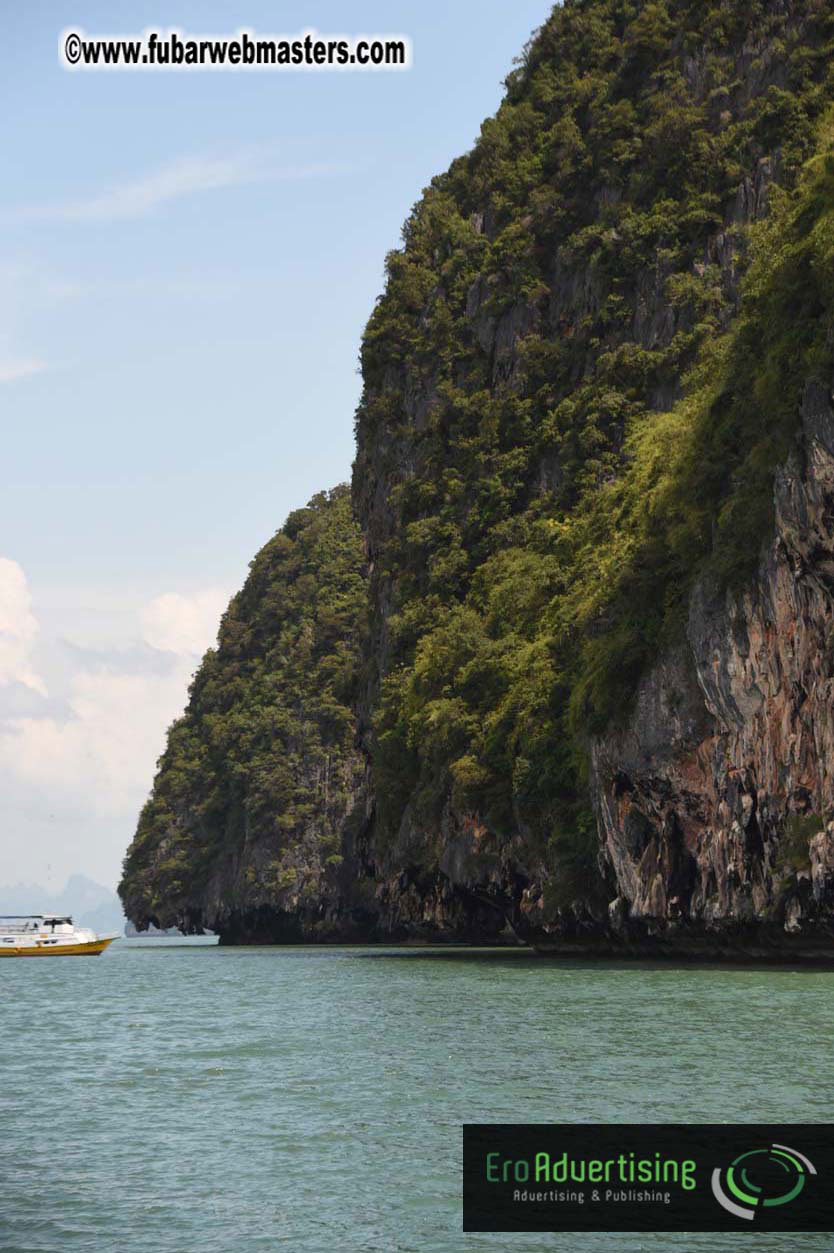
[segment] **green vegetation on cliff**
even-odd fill
[[[375,567],[371,600],[388,648],[368,701],[374,710],[376,791],[384,828],[393,834],[406,807],[435,827],[448,800],[506,838],[519,831],[572,891],[583,873],[592,877],[596,850],[584,779],[586,737],[628,710],[640,674],[682,628],[691,581],[710,570],[725,580],[751,573],[770,524],[773,471],[792,446],[803,382],[825,354],[831,292],[829,157],[802,180],[799,173],[814,152],[819,118],[833,95],[834,10],[823,0],[741,3],[694,0],[570,0],[556,10],[508,80],[506,100],[472,151],[434,181],[404,227],[404,248],[388,258],[388,284],[365,333],[355,492]],[[771,205],[776,210],[767,226],[750,227]],[[753,256],[742,299],[739,281]]]
[[[143,811],[125,863],[121,893],[128,915],[135,920],[155,919],[165,924],[186,921],[213,880],[228,909],[238,900],[277,906],[288,895],[295,901],[319,896],[328,867],[338,864],[341,825],[354,800],[364,766],[356,745],[354,706],[366,601],[361,538],[352,517],[348,488],[338,487],[291,514],[283,527],[257,555],[243,589],[232,600],[222,620],[217,647],[207,653],[193,681],[187,711],[170,730],[152,794]]]
[[[129,917],[170,921],[270,908],[287,912],[347,898],[335,884],[348,814],[359,797],[368,816],[355,866],[363,916],[448,918],[451,855],[460,876],[482,874],[471,897],[503,910],[523,927],[531,910],[550,924],[561,907],[607,893],[586,779],[588,740],[629,713],[641,676],[684,632],[693,582],[735,587],[750,579],[772,528],[774,472],[799,449],[800,399],[809,378],[831,379],[834,300],[834,9],[828,0],[564,0],[528,47],[474,150],[433,181],[405,224],[403,248],[387,257],[387,284],[364,335],[352,505],[344,487],[299,510],[259,555],[195,680],[187,712],[175,725],[126,864],[122,892]],[[371,796],[362,796],[359,739],[370,750]],[[362,527],[370,578],[362,578]]]

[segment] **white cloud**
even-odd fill
[[[228,594],[218,589],[209,589],[189,595],[168,592],[121,618],[121,637],[106,650],[46,641],[45,652],[51,654],[50,693],[52,699],[42,715],[25,708],[22,717],[10,698],[0,710],[0,796],[12,790],[21,802],[58,815],[85,812],[92,818],[119,818],[126,826],[119,838],[121,856],[140,808],[150,789],[157,760],[164,747],[166,729],[185,707],[188,685],[200,655],[215,637]],[[32,610],[24,572],[16,562],[0,559],[0,683],[22,682],[46,695],[46,689],[31,663],[31,650],[39,628]]]
[[[0,558],[0,685],[19,683],[45,696],[46,687],[34,668],[32,660],[32,649],[38,633],[38,625],[31,608],[31,598],[24,572],[18,563],[6,558]]]
[[[144,217],[160,206],[184,197],[219,189],[268,180],[301,179],[334,173],[337,168],[331,164],[316,164],[276,167],[266,152],[258,149],[250,149],[225,157],[183,157],[135,179],[131,179],[85,199],[49,205],[22,207],[4,215],[7,221],[59,221],[89,223],[113,222]]]
[[[6,383],[18,380],[40,372],[46,368],[46,363],[36,358],[11,358],[0,358],[0,384]]]
[[[250,156],[237,155],[226,159],[183,158],[143,177],[123,183],[88,199],[33,211],[34,216],[81,222],[117,221],[143,216],[162,204],[186,196],[252,181],[257,175],[257,167]]]
[[[17,257],[14,261],[0,259],[0,385],[24,379],[41,372],[47,368],[46,362],[26,343],[26,329],[33,301],[42,300],[54,307],[55,297],[54,287],[41,272],[33,273],[33,267]]]
[[[78,673],[71,677],[67,717],[29,717],[8,719],[0,728],[0,762],[18,780],[35,786],[41,794],[48,793],[52,807],[59,812],[69,801],[75,807],[80,801],[96,815],[136,814],[150,788],[156,760],[163,746],[165,728],[182,712],[191,668],[180,663],[164,676],[126,674],[108,670]]]
[[[220,619],[229,598],[227,593],[219,589],[210,589],[190,596],[175,593],[168,593],[158,596],[145,607],[142,617],[144,641],[155,649],[185,656],[199,657],[215,642]]]

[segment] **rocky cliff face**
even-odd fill
[[[122,896],[131,919],[218,929],[225,940],[364,939],[529,942],[543,949],[818,955],[834,938],[834,798],[831,794],[834,554],[834,283],[834,169],[828,109],[833,97],[834,14],[826,0],[565,0],[530,44],[474,150],[433,182],[410,218],[364,338],[351,521],[340,490],[324,544],[302,544],[306,564],[281,558],[265,585],[251,579],[197,680],[184,727],[176,728],[126,866]],[[293,613],[268,615],[288,586]],[[327,693],[305,680],[312,656]]]
[[[613,930],[623,935],[680,936],[697,925],[745,945],[775,943],[780,932],[821,942],[832,934],[832,860],[834,825],[825,821],[834,811],[834,659],[832,629],[834,600],[834,421],[829,384],[810,383],[802,399],[802,452],[778,470],[775,486],[775,534],[766,549],[754,582],[741,592],[717,594],[699,583],[691,595],[686,644],[645,675],[628,726],[596,739],[592,753],[592,788],[602,836],[619,892],[609,911]]]
[[[426,894],[404,877],[392,879],[378,895],[406,934],[455,932],[448,902],[469,896],[503,915],[513,933],[544,951],[814,957],[834,954],[834,633],[834,412],[831,385],[816,381],[807,384],[801,401],[802,446],[776,473],[774,490],[775,533],[765,546],[755,579],[741,591],[719,590],[699,581],[691,593],[685,641],[661,657],[642,679],[627,722],[595,738],[590,748],[590,789],[601,842],[599,876],[611,895],[606,909],[590,909],[583,898],[555,911],[545,898],[549,868],[532,860],[522,832],[513,841],[500,841],[473,820],[458,822],[448,813],[435,854],[445,888]],[[395,866],[429,860],[424,842],[417,837],[413,848],[400,841],[390,853]],[[486,907],[478,925],[490,921]]]
[[[661,134],[680,145],[679,186],[660,169],[645,178],[606,167],[601,106],[563,95],[557,142],[571,144],[576,163],[563,159],[558,185],[566,201],[577,184],[587,188],[583,204],[559,205],[560,231],[537,211],[538,185],[517,209],[530,250],[526,291],[508,274],[502,243],[520,224],[497,209],[511,194],[496,171],[504,154],[487,128],[481,143],[489,154],[437,181],[407,229],[405,259],[395,258],[387,294],[371,322],[365,348],[366,391],[359,417],[355,496],[369,549],[373,644],[360,716],[377,796],[371,840],[387,906],[413,931],[422,928],[425,900],[402,869],[431,866],[458,895],[490,903],[520,937],[537,944],[676,944],[745,946],[828,926],[810,888],[809,840],[821,830],[831,799],[819,789],[830,738],[824,729],[827,688],[815,681],[817,718],[809,725],[807,668],[824,667],[827,599],[820,573],[799,575],[827,552],[821,437],[800,434],[791,372],[769,380],[795,415],[782,423],[784,463],[771,448],[769,469],[732,508],[743,517],[737,539],[693,537],[692,551],[679,553],[678,590],[644,536],[624,547],[624,566],[656,563],[657,579],[637,577],[620,601],[596,591],[590,613],[562,592],[547,562],[522,567],[519,553],[542,548],[534,528],[545,514],[561,527],[605,499],[605,479],[622,474],[629,432],[681,404],[687,369],[738,320],[752,225],[768,215],[772,195],[795,186],[801,155],[787,153],[788,129],[781,120],[762,128],[761,102],[804,98],[806,138],[826,95],[818,79],[814,105],[797,80],[794,53],[821,33],[819,6],[775,3],[758,6],[638,6],[629,19],[620,5],[566,5],[535,44],[505,106],[511,135],[517,110],[532,107],[543,130],[554,120],[537,82],[549,54],[566,76],[594,12],[599,47],[585,64],[604,81],[616,116],[641,117],[639,144],[644,160]],[[524,575],[548,588],[535,608],[558,665],[530,671],[543,688],[558,689],[561,664],[567,672],[558,700],[570,703],[585,680],[576,644],[559,638],[548,618],[558,600],[590,638],[615,636],[619,619],[635,616],[637,641],[613,642],[603,698],[589,701],[569,729],[540,701],[548,735],[536,768],[544,777],[570,734],[588,763],[533,802],[507,777],[530,764],[518,719],[503,719],[499,731],[517,743],[496,782],[478,735],[465,726],[448,752],[437,751],[453,701],[469,716],[493,718],[497,701],[480,707],[466,693],[466,663],[490,683],[495,659],[474,646],[458,668],[430,655],[450,600],[470,606],[493,644],[520,631],[510,612],[494,630],[484,584],[502,579],[501,546],[525,571],[510,593],[525,600]],[[501,441],[482,441],[455,391],[466,390],[482,422],[512,428],[519,397],[528,405],[535,436],[517,425],[513,447],[522,471],[506,483],[513,523],[472,520],[486,473],[501,478]],[[423,349],[444,303],[457,336],[455,362],[386,338],[386,301],[399,316],[404,289]],[[459,536],[468,561],[453,588],[432,577],[433,527],[447,556]],[[587,786],[600,843],[560,835],[559,826],[582,826],[581,806],[559,813],[566,794]],[[689,624],[671,641],[634,598],[660,603],[677,595]],[[734,546],[744,591],[710,572],[711,551]],[[730,498],[744,453],[728,452],[724,484],[713,492],[714,524]],[[446,195],[474,233],[449,258]],[[818,522],[797,565],[798,521],[814,500]],[[589,553],[573,546],[565,562],[581,583]],[[724,441],[714,425],[696,455],[708,462]],[[451,477],[468,486],[461,498],[431,487]],[[693,214],[694,185],[710,185],[710,201]],[[719,165],[732,154],[715,181],[700,164],[708,151]],[[391,750],[419,741],[418,761]],[[449,922],[434,904],[431,921],[441,935]],[[458,786],[461,762],[477,786]],[[672,103],[688,133],[663,113]],[[506,806],[495,805],[496,784],[509,793]],[[414,609],[421,596],[431,603],[431,616]],[[757,550],[763,542],[768,555],[756,572]],[[588,178],[583,140],[596,173]],[[526,256],[515,234],[514,261]],[[577,128],[568,142],[565,114]],[[649,473],[640,489],[656,490]]]

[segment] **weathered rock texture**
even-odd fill
[[[741,595],[700,581],[692,595],[685,641],[659,655],[640,683],[632,714],[589,742],[589,792],[601,842],[590,884],[564,890],[564,866],[517,803],[511,821],[495,819],[480,801],[465,803],[447,780],[438,805],[427,804],[421,777],[394,813],[385,793],[393,774],[380,768],[370,786],[369,848],[386,916],[413,934],[429,921],[438,936],[449,935],[448,917],[437,905],[450,891],[490,903],[520,938],[540,946],[749,953],[827,943],[829,928],[821,893],[812,893],[809,842],[831,811],[827,568],[832,546],[827,388],[809,383],[803,406],[804,441],[775,478],[776,532],[758,575]],[[780,125],[747,146],[739,138],[737,182],[716,190],[720,221],[705,219],[674,249],[669,222],[652,239],[643,263],[618,272],[629,216],[615,217],[633,188],[600,176],[564,234],[551,242],[532,208],[523,223],[539,245],[533,298],[508,300],[506,277],[499,267],[466,282],[453,385],[499,400],[533,394],[529,360],[542,342],[561,345],[548,403],[597,383],[611,409],[593,444],[619,456],[624,427],[613,411],[611,392],[652,411],[668,409],[679,399],[698,313],[693,304],[673,298],[674,283],[709,279],[715,289],[714,334],[731,325],[738,311],[748,227],[768,213],[773,184],[785,180]],[[420,595],[444,603],[446,591],[431,578],[432,551],[409,567],[408,535],[433,513],[447,524],[452,512],[424,507],[428,483],[453,469],[477,492],[456,434],[464,425],[443,398],[449,377],[438,346],[434,356],[384,341],[385,300],[372,320],[365,358],[366,390],[359,416],[354,493],[369,552],[372,647],[359,713],[363,742],[372,761],[386,756],[374,734],[388,676],[414,664],[399,638],[403,621]],[[744,12],[738,4],[722,6],[739,24],[719,52],[707,35],[697,48],[672,35],[660,59],[670,77],[680,72],[680,108],[714,136],[749,125],[762,99],[790,87],[788,44],[813,38],[818,8],[779,2]],[[517,451],[528,458],[513,508],[520,514],[538,498],[569,510],[578,474],[567,439]],[[417,265],[410,272],[413,327],[424,347],[437,306],[456,299],[441,244],[436,245],[434,279],[419,304]],[[574,242],[589,221],[616,258],[608,264],[587,256]],[[474,230],[494,243],[503,228],[492,201],[470,215]],[[439,874],[445,891],[415,892],[416,867]],[[709,7],[673,6],[679,21],[710,24]],[[491,541],[475,531],[466,498],[459,529],[488,553]],[[599,362],[615,358],[627,344],[620,375],[604,378]],[[661,363],[632,384],[628,364],[635,359]],[[561,34],[570,48],[572,15],[595,6],[568,5]],[[394,305],[408,278],[393,269],[387,299]],[[429,218],[428,208],[409,225],[409,246]],[[436,705],[459,694],[453,679],[437,691]],[[653,89],[647,64],[633,100]],[[613,299],[627,316],[612,320],[604,314]],[[657,189],[658,215],[675,191]],[[638,5],[636,22],[648,21],[651,6]],[[458,178],[449,189],[469,209]],[[613,99],[624,89],[615,74],[609,88]],[[722,84],[716,80],[714,56],[722,60]],[[644,209],[637,193],[631,212]]]
[[[691,598],[686,645],[664,659],[644,678],[627,728],[598,738],[593,746],[591,786],[605,850],[615,873],[618,896],[611,913],[612,930],[623,937],[690,937],[699,931],[747,949],[782,944],[783,934],[823,946],[832,933],[832,831],[822,817],[834,812],[834,427],[830,387],[816,381],[807,386],[802,404],[803,452],[778,471],[775,488],[776,533],[763,556],[756,582],[742,594],[713,595],[699,583]]]

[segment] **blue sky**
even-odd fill
[[[383,262],[422,187],[475,140],[482,120],[496,109],[513,58],[550,11],[546,0],[295,4],[87,4],[5,5],[0,18],[0,107],[4,120],[5,174],[0,212],[0,394],[5,448],[0,471],[0,761],[1,883],[29,877],[53,886],[76,869],[113,883],[169,721],[183,704],[188,676],[214,632],[221,605],[243,580],[248,562],[293,507],[349,476],[360,334],[382,285]],[[92,33],[134,33],[150,25],[174,25],[188,32],[231,32],[244,25],[262,33],[404,33],[413,43],[413,68],[394,73],[68,73],[58,62],[58,34],[66,25]]]

